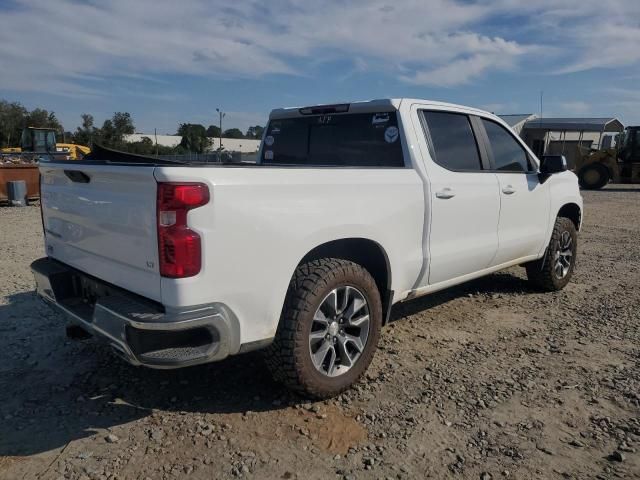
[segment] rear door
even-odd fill
[[[495,174],[486,171],[486,158],[477,141],[472,126],[473,118],[465,114],[448,111],[420,110],[420,115],[429,150],[425,164],[430,191],[429,268],[428,284],[434,284],[476,272],[488,267],[498,248],[497,230],[500,206],[498,192],[498,182]]]
[[[500,216],[498,230],[499,250],[491,265],[498,265],[536,254],[544,247],[550,215],[550,194],[548,184],[541,184],[535,167],[527,152],[511,131],[493,120],[482,118],[482,128],[486,134],[487,152],[499,183],[500,207]]]
[[[40,164],[41,180],[41,195],[46,252],[48,256],[105,281],[160,302],[160,277],[158,267],[158,257],[156,219],[156,184],[153,166],[134,166],[92,165],[77,163],[44,163]]]

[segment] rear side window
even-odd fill
[[[531,170],[529,164],[527,153],[524,149],[505,128],[498,124],[489,120],[482,119],[490,144],[496,169],[501,171],[522,172],[526,172]]]
[[[272,120],[269,124],[263,145],[261,163],[279,165],[312,166],[383,167],[405,167],[396,112],[380,112],[361,114],[334,114],[307,116],[287,119]]]
[[[481,170],[481,163],[477,143],[468,116],[463,114],[445,112],[425,111],[424,116],[427,123],[434,151],[435,162],[445,168],[452,170],[461,170],[466,171]]]

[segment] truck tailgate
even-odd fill
[[[41,179],[41,196],[46,249],[47,255],[102,280],[157,301],[161,301],[156,222],[156,194],[157,186],[154,176],[154,166],[128,166],[42,163],[40,167]]]

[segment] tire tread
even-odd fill
[[[530,282],[542,291],[551,292],[561,290],[567,284],[571,277],[573,272],[573,267],[565,279],[560,280],[555,277],[553,269],[554,268],[549,255],[550,248],[558,242],[563,231],[575,231],[575,226],[570,218],[563,217],[558,217],[555,222],[550,241],[544,256],[540,259],[526,264],[527,277]]]
[[[299,265],[295,271],[290,282],[277,332],[274,340],[265,352],[265,362],[275,380],[283,384],[288,388],[303,394],[318,398],[325,398],[336,395],[349,388],[350,384],[328,390],[325,385],[320,385],[312,378],[304,373],[297,359],[304,353],[300,350],[307,347],[307,338],[302,330],[304,325],[300,318],[314,309],[310,297],[320,290],[328,288],[334,282],[343,276],[354,276],[375,287],[375,282],[369,273],[361,266],[351,261],[335,258],[322,258]],[[376,349],[365,349],[363,355],[368,354],[370,358],[360,358],[359,362],[364,360],[367,366]],[[378,333],[373,340],[377,342]]]

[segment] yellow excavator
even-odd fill
[[[49,128],[25,127],[22,132],[20,147],[9,147],[0,149],[0,154],[6,156],[10,155],[18,157],[22,154],[46,154],[58,159],[71,160],[80,160],[91,152],[90,148],[86,146],[70,143],[56,143],[56,130]]]

